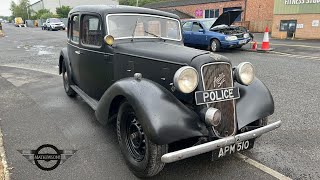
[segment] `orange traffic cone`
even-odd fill
[[[257,49],[257,42],[255,41],[253,41],[252,49],[250,50],[256,51]]]
[[[270,48],[269,41],[269,32],[268,27],[266,27],[264,35],[262,44],[261,48],[258,49],[264,51],[269,51],[273,49]]]

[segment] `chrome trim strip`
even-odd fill
[[[93,50],[82,48],[72,44],[68,42],[66,43],[81,50],[89,51],[92,52],[97,53],[111,55],[115,55],[111,53],[107,53]]]
[[[138,15],[150,17],[155,17],[165,19],[171,19],[169,20],[177,21],[179,26],[180,32],[179,30],[180,38],[181,39],[175,39],[163,37],[161,37],[162,39],[176,41],[182,41],[182,34],[180,21],[176,19],[164,16],[154,15],[147,14],[135,13],[118,13],[113,14],[108,14],[106,17],[107,33],[107,35],[111,35],[109,31],[109,16],[113,16],[118,15],[122,16],[125,15],[137,16]],[[132,37],[121,37],[119,38],[115,38],[115,40],[120,39],[132,39]],[[157,37],[147,37],[143,36],[143,38],[148,39],[157,39]],[[138,37],[133,37],[136,38],[140,38]]]
[[[161,157],[161,161],[165,163],[170,163],[184,159],[201,154],[212,151],[216,149],[230,145],[243,141],[255,138],[265,133],[269,132],[278,128],[281,126],[281,120],[276,122],[257,129],[234,136],[230,136],[225,138],[213,141],[184,149],[178,151],[172,152],[165,154]]]
[[[203,69],[205,66],[217,64],[226,64],[230,66],[231,74],[230,78],[231,76],[232,86],[230,87],[234,87],[233,74],[232,68],[231,64],[230,64],[226,62],[215,62],[211,63],[208,63],[201,66],[201,74],[202,80],[204,91],[206,91],[205,88],[206,90],[205,86],[203,73]],[[231,136],[235,135],[237,128],[236,115],[235,100],[231,100],[233,101],[234,113],[234,122],[235,126],[234,127],[234,132],[229,136]],[[213,126],[212,128],[213,130],[214,131],[216,136],[220,138],[225,138],[220,136],[216,133],[216,131]],[[211,103],[207,103],[207,107],[209,108],[209,104]],[[239,94],[240,96],[240,93]]]

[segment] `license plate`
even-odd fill
[[[223,147],[222,147],[219,149],[212,151],[212,160],[216,160],[221,158],[235,153],[238,152],[246,150],[253,148],[255,139],[251,139],[249,140],[243,141],[230,145]]]
[[[239,88],[235,87],[236,88],[229,88],[217,89],[205,91],[199,91],[195,92],[195,95],[196,105],[200,105],[204,104],[217,102],[231,100],[240,98]]]
[[[247,40],[241,40],[240,39],[239,44],[245,44]]]

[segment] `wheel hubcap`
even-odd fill
[[[69,89],[68,75],[67,72],[64,72],[63,75],[64,83],[64,87],[67,92]]]
[[[216,51],[216,46],[217,46],[215,42],[216,41],[213,41],[211,47],[212,51]]]
[[[132,114],[127,122],[127,132],[126,130],[127,136],[127,146],[130,153],[135,160],[139,161],[143,160],[143,159],[145,155],[145,146],[146,148],[144,134],[143,130],[141,126],[137,121],[135,116]]]

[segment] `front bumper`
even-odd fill
[[[52,29],[55,30],[60,30],[66,28],[62,26],[52,26]]]
[[[221,47],[224,48],[233,48],[242,46],[246,44],[250,41],[250,38],[243,38],[245,39],[241,39],[232,41],[221,41]],[[244,43],[240,43],[240,41],[245,41]]]
[[[161,161],[165,163],[169,163],[177,161],[184,159],[201,154],[212,151],[216,149],[230,145],[243,141],[255,138],[263,134],[273,130],[280,127],[281,125],[281,121],[276,121],[278,122],[273,123],[257,129],[247,132],[236,135],[213,141],[195,146],[184,149],[178,151],[172,152],[165,154],[161,157]]]

